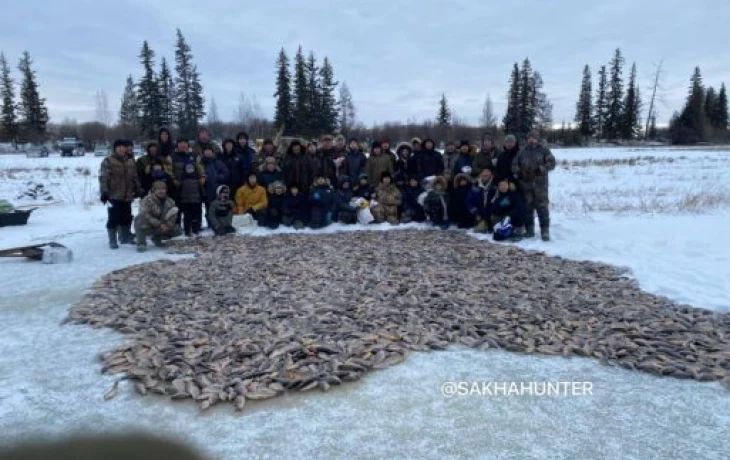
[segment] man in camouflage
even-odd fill
[[[526,237],[534,237],[534,214],[537,210],[542,240],[550,241],[549,228],[550,223],[548,189],[548,173],[556,167],[556,161],[551,151],[539,143],[539,133],[535,129],[529,133],[527,146],[520,151],[513,160],[512,167],[513,173],[520,183],[520,188],[525,200],[526,221]]]
[[[176,222],[178,211],[174,201],[167,194],[167,185],[161,181],[157,181],[152,184],[150,193],[141,201],[139,212],[134,221],[134,225],[136,234],[137,248],[138,252],[144,252],[147,248],[147,237],[150,236],[155,246],[162,247],[162,238],[170,238],[176,235]]]
[[[116,140],[113,147],[113,153],[104,159],[101,164],[99,176],[100,196],[102,203],[108,206],[108,218],[106,226],[109,239],[109,245],[111,249],[118,249],[118,243],[133,243],[133,237],[131,233],[132,216],[131,205],[135,198],[142,195],[142,191],[134,158],[129,156],[128,151],[131,142],[124,140]]]

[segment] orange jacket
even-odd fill
[[[235,196],[235,200],[238,214],[244,213],[247,209],[251,208],[255,211],[259,211],[267,208],[268,204],[268,200],[266,190],[261,185],[257,185],[251,188],[249,184],[245,184],[239,188]]]

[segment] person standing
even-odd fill
[[[449,184],[453,179],[455,175],[461,173],[461,171],[454,172],[457,159],[459,155],[459,152],[457,152],[455,143],[452,141],[447,141],[444,152],[442,156],[444,164],[444,175]]]
[[[351,185],[355,185],[361,174],[365,174],[365,169],[367,162],[367,157],[361,150],[359,141],[355,138],[351,138],[348,143],[348,149],[346,155],[344,164],[346,173],[350,179]]]
[[[549,172],[555,169],[556,159],[550,150],[539,143],[539,131],[533,130],[528,135],[528,144],[516,155],[512,167],[513,173],[520,182],[521,190],[524,198],[526,217],[525,221],[526,237],[534,237],[534,215],[536,210],[537,212],[542,241],[550,241],[549,227],[550,223],[549,209],[548,176]]]
[[[148,144],[146,149],[147,153],[136,161],[137,168],[140,184],[142,188],[144,197],[151,191],[152,183],[157,179],[153,176],[153,166],[159,164],[163,165],[163,172],[171,176],[172,172],[172,163],[169,156],[163,158],[160,154],[158,144],[152,142]]]
[[[254,163],[256,155],[256,151],[249,145],[249,135],[245,132],[239,132],[236,137],[236,143],[234,147],[234,151],[240,159],[241,163],[240,167],[241,169],[241,185],[247,181],[248,176],[252,173],[257,173],[260,171],[254,170]],[[235,194],[235,190],[231,192]]]
[[[113,153],[102,161],[99,174],[100,194],[100,199],[108,208],[108,217],[106,225],[109,241],[109,248],[118,249],[118,243],[124,244],[133,243],[133,237],[131,233],[131,226],[133,221],[131,205],[135,198],[143,195],[134,159],[128,155],[128,147],[131,142],[119,139],[113,144]]]
[[[444,172],[444,162],[441,154],[435,151],[435,142],[431,139],[425,139],[423,143],[423,149],[416,153],[414,147],[414,155],[416,159],[418,175],[419,180],[422,180],[428,177],[435,176],[441,176]]]
[[[289,146],[284,159],[283,172],[285,185],[288,189],[295,185],[299,187],[299,191],[308,196],[310,187],[312,183],[313,170],[311,161],[307,154],[303,151],[301,142],[297,140],[293,140]]]
[[[172,137],[168,128],[162,127],[158,133],[158,138],[159,154],[164,158],[169,158],[175,150],[175,145],[172,139]]]
[[[471,175],[473,162],[473,157],[470,151],[470,143],[466,140],[460,140],[458,155],[452,167],[451,173],[454,178],[460,174],[466,174]]]
[[[472,168],[472,176],[479,177],[482,171],[486,169],[491,169],[495,167],[497,158],[500,152],[496,147],[492,135],[485,135],[482,141],[482,147],[475,157]]]
[[[215,156],[211,147],[207,147],[203,152],[202,163],[205,173],[206,180],[203,191],[203,201],[205,205],[205,214],[208,227],[212,229],[212,225],[208,217],[208,213],[211,203],[216,200],[218,195],[217,190],[219,186],[228,184],[230,173],[225,163]]]
[[[223,142],[223,152],[217,158],[224,163],[229,173],[229,177],[226,184],[231,192],[234,194],[240,186],[242,186],[247,177],[247,174],[241,158],[235,150],[235,143],[233,139],[225,139]]]
[[[179,215],[178,222],[182,219],[184,231],[186,236],[198,235],[201,230],[203,193],[201,193],[206,181],[205,172],[200,157],[189,151],[189,144],[187,139],[182,138],[177,140],[177,149],[173,156],[173,182],[178,192],[178,201]]]
[[[193,148],[193,152],[196,157],[202,157],[204,149],[209,147],[213,149],[214,154],[217,155],[221,153],[221,149],[219,145],[215,142],[211,140],[209,131],[204,127],[200,127],[198,130],[198,136],[196,140],[195,144]]]
[[[391,150],[391,140],[387,137],[382,137],[381,144],[382,154],[390,158],[393,164],[394,169],[395,165],[398,159],[397,155]]]
[[[388,173],[388,177],[392,178],[393,172],[393,163],[390,155],[383,153],[382,148],[382,144],[378,141],[374,141],[372,144],[371,152],[366,164],[365,172],[368,178],[371,189],[375,189],[379,185],[384,173]]]

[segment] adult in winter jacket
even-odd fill
[[[363,173],[358,177],[357,181],[353,187],[353,193],[355,197],[363,198],[369,201],[372,199],[372,189],[369,183],[368,176]]]
[[[187,139],[182,138],[177,140],[177,150],[172,155],[173,169],[173,182],[178,192],[177,203],[179,210],[178,221],[182,221],[184,231],[186,236],[196,235],[200,233],[202,221],[203,188],[206,182],[205,171],[201,158],[189,151],[189,144]]]
[[[326,136],[324,143],[327,147],[327,148],[316,149],[316,144],[311,143],[308,146],[308,152],[311,145],[315,146],[312,153],[313,175],[313,179],[318,175],[323,175],[330,184],[337,184],[334,159],[333,157],[335,153],[332,145],[332,140],[331,136]]]
[[[520,147],[516,140],[515,136],[510,134],[505,137],[504,149],[500,152],[498,154],[494,163],[494,173],[496,181],[506,178],[513,183],[516,182],[516,178],[513,172],[513,164],[515,159],[520,151]]]
[[[103,203],[108,206],[108,217],[106,225],[109,239],[109,245],[111,249],[118,249],[118,243],[132,243],[133,237],[131,233],[132,218],[131,204],[135,198],[143,194],[134,159],[128,156],[127,151],[129,141],[117,140],[113,147],[113,153],[102,161],[99,174],[100,198]]]
[[[452,141],[447,141],[444,152],[442,157],[444,165],[444,175],[447,181],[452,180],[455,174],[455,166],[459,153],[456,148],[456,144]]]
[[[213,149],[214,154],[217,155],[221,152],[221,148],[215,141],[211,140],[209,131],[204,127],[200,127],[198,130],[198,134],[197,138],[193,147],[193,153],[198,157],[202,157],[204,149],[209,147]]]
[[[384,173],[388,173],[392,178],[393,170],[393,162],[390,156],[382,153],[380,141],[374,141],[372,144],[371,152],[366,165],[365,172],[368,177],[371,188],[375,188],[379,185],[380,179]]]
[[[522,228],[524,225],[525,212],[523,199],[519,192],[515,191],[514,187],[510,188],[508,179],[500,179],[498,187],[492,190],[488,199],[488,213],[490,221],[490,228],[493,228],[495,224],[506,217],[510,217],[511,223],[516,230],[515,237],[522,237]]]
[[[439,176],[434,180],[433,189],[428,192],[425,198],[423,206],[428,219],[432,224],[446,230],[450,226],[448,205],[447,182],[443,176]]]
[[[423,143],[423,149],[416,153],[414,153],[417,165],[417,172],[419,180],[432,176],[441,176],[444,172],[444,165],[442,155],[435,151],[435,142],[431,139],[426,139]]]
[[[263,187],[268,189],[269,185],[277,181],[283,181],[283,176],[275,158],[273,157],[267,157],[265,161],[264,167],[262,171],[258,173],[257,178],[259,184]]]
[[[473,162],[473,157],[470,151],[470,146],[468,140],[462,140],[460,142],[458,155],[454,163],[453,168],[451,171],[452,175],[454,178],[459,174],[467,174],[471,175],[472,168]]]
[[[282,181],[275,181],[268,186],[268,202],[265,213],[265,217],[261,223],[265,227],[271,229],[276,229],[281,225],[283,220],[286,197],[286,188]]]
[[[255,158],[254,167],[255,172],[259,172],[263,170],[265,166],[265,163],[268,158],[274,158],[278,167],[283,169],[283,162],[284,156],[279,154],[273,140],[266,138],[263,143],[260,151]]]
[[[228,184],[229,178],[229,171],[224,162],[218,159],[215,155],[211,147],[206,147],[203,152],[202,163],[205,173],[206,179],[203,190],[203,201],[205,205],[206,219],[209,228],[212,226],[208,218],[208,212],[211,204],[217,197],[217,191],[219,186]]]
[[[175,144],[172,139],[170,131],[167,128],[163,127],[159,129],[157,143],[159,147],[159,155],[164,158],[168,158],[174,153],[175,149]]]
[[[389,172],[384,172],[381,177],[381,181],[375,192],[375,199],[378,204],[370,209],[376,222],[387,222],[392,225],[397,225],[399,222],[399,209],[402,203],[402,196],[401,192],[392,180],[392,176]]]
[[[513,162],[513,172],[520,182],[521,189],[525,202],[525,211],[526,215],[525,222],[526,229],[525,236],[534,237],[534,215],[536,210],[538,217],[542,238],[545,242],[550,240],[549,227],[550,223],[548,189],[548,173],[555,169],[556,161],[551,151],[539,143],[539,132],[532,130],[528,136],[528,144],[515,158]]]
[[[484,169],[491,169],[495,167],[500,151],[496,148],[492,136],[488,135],[483,137],[482,147],[475,157],[472,167],[472,176],[478,177]]]
[[[324,228],[329,225],[332,221],[333,210],[336,198],[333,187],[327,183],[325,176],[319,175],[316,179],[315,184],[310,193],[311,214],[310,217],[310,227],[314,229]]]
[[[225,165],[229,173],[229,179],[225,182],[231,192],[235,193],[239,187],[243,185],[248,175],[248,170],[246,167],[245,163],[239,154],[235,149],[235,141],[232,139],[225,139],[223,142],[223,148],[222,153],[218,155],[218,159]]]
[[[153,142],[147,145],[146,149],[147,153],[136,161],[137,172],[140,184],[142,188],[144,196],[148,194],[155,179],[152,176],[152,169],[153,165],[158,163],[162,164],[165,173],[171,175],[172,173],[172,162],[169,156],[163,158],[159,153],[159,148],[157,144]]]
[[[353,193],[350,180],[348,176],[341,176],[338,182],[338,189],[336,193],[336,198],[335,213],[333,216],[333,220],[344,224],[353,224],[357,222],[357,213],[358,209],[350,205],[350,203],[353,197]]]
[[[350,179],[353,184],[357,182],[360,175],[365,173],[365,169],[367,164],[367,156],[361,151],[359,141],[353,138],[348,141],[348,149],[345,156],[345,169]]]
[[[475,219],[477,223],[477,231],[481,233],[490,232],[492,228],[489,213],[489,201],[496,190],[496,183],[490,168],[482,170],[477,180],[473,183],[470,191],[467,197],[467,207],[469,212]]]
[[[415,177],[416,173],[415,162],[412,157],[412,149],[410,144],[404,142],[398,145],[396,152],[398,158],[394,167],[394,180],[397,186],[402,189],[407,184],[410,177]]]
[[[422,222],[426,220],[425,212],[418,200],[421,194],[424,193],[424,189],[415,177],[410,177],[405,187],[403,187],[403,201],[401,217],[401,223],[416,222]]]
[[[217,198],[210,205],[208,212],[208,222],[217,237],[236,232],[232,223],[235,210],[235,204],[231,199],[230,191],[229,187],[225,185],[220,185],[217,190]]]
[[[301,193],[297,185],[294,185],[289,188],[289,192],[285,199],[285,203],[282,224],[287,226],[291,226],[297,229],[302,229],[309,221],[310,209],[308,196]]]
[[[334,141],[335,145],[334,147],[336,154],[335,153],[335,158],[344,156],[346,152],[345,136],[341,134],[339,134],[335,137]]]
[[[451,221],[457,224],[458,228],[465,229],[472,228],[476,222],[475,216],[470,211],[468,207],[468,196],[471,191],[471,178],[469,174],[465,173],[460,173],[455,176],[454,180],[453,189],[451,193],[449,210],[449,214]]]
[[[164,182],[158,181],[153,183],[151,190],[140,202],[139,212],[134,221],[134,226],[136,235],[137,251],[144,252],[147,248],[147,237],[151,237],[154,244],[158,247],[162,246],[162,239],[174,237],[178,210],[175,203],[167,194],[167,187]]]
[[[258,223],[263,217],[268,204],[268,198],[266,190],[262,186],[257,183],[257,178],[255,174],[251,173],[246,184],[241,187],[236,193],[235,199],[238,214],[251,214]]]
[[[236,142],[234,148],[234,152],[241,158],[241,177],[245,180],[252,172],[256,173],[259,172],[255,170],[254,165],[256,154],[255,150],[249,145],[249,137],[247,133],[243,132],[239,132],[236,136]]]
[[[383,155],[390,158],[392,162],[394,168],[395,168],[395,164],[398,159],[396,153],[391,150],[391,143],[390,138],[384,137],[381,141],[381,149]]]
[[[302,149],[301,143],[297,140],[293,140],[289,146],[285,155],[283,168],[284,181],[287,188],[297,185],[301,193],[308,194],[311,185],[312,173],[312,165],[310,159]]]

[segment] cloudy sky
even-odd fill
[[[628,68],[635,60],[643,95],[647,98],[654,65],[664,58],[665,74],[658,118],[664,122],[684,99],[688,80],[695,65],[700,65],[706,84],[730,83],[729,37],[730,3],[725,0],[619,0],[587,2],[582,0],[541,1],[533,0],[420,0],[411,2],[388,0],[331,1],[149,0],[0,0],[0,49],[14,65],[24,49],[31,52],[52,119],[59,121],[67,116],[83,122],[94,118],[94,92],[106,90],[115,118],[127,73],[139,76],[138,51],[145,38],[158,56],[174,59],[175,28],[180,27],[189,42],[203,76],[206,100],[215,97],[221,118],[232,118],[241,92],[257,98],[266,116],[273,116],[275,58],[282,45],[291,56],[300,44],[319,58],[328,56],[333,63],[337,80],[346,81],[354,97],[359,119],[367,124],[385,121],[434,118],[440,93],[446,92],[455,114],[469,122],[477,122],[487,93],[491,94],[500,119],[504,111],[508,76],[514,62],[530,57],[534,68],[542,73],[557,123],[572,120],[583,66],[587,63],[594,69],[608,61],[616,47],[623,49]]]

